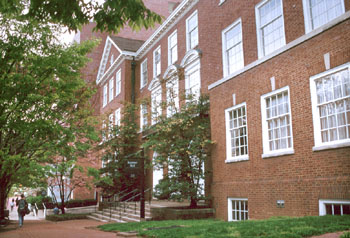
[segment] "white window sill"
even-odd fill
[[[236,162],[245,161],[249,160],[249,156],[247,155],[243,156],[241,156],[228,159],[225,160],[225,163],[232,163]]]
[[[346,147],[349,147],[350,145],[350,141],[348,140],[344,142],[338,142],[330,144],[318,145],[313,147],[312,150],[315,151],[319,151],[331,149]]]
[[[288,150],[275,151],[262,154],[262,158],[278,157],[281,156],[294,154],[294,149],[286,149]]]
[[[227,0],[222,0],[219,2],[219,6],[220,6]]]

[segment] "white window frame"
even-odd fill
[[[147,85],[148,81],[148,73],[147,62],[147,58],[141,63],[140,72],[140,89],[144,88]]]
[[[187,51],[188,51],[196,47],[199,43],[199,37],[198,35],[199,31],[198,24],[198,12],[196,9],[186,20],[186,47]],[[189,30],[189,21],[194,17],[196,18],[197,26],[196,25],[197,33],[197,41],[191,48],[192,37],[191,39],[190,34],[193,30],[190,33]]]
[[[106,126],[105,120],[103,120],[102,124],[101,128],[102,126],[102,142],[106,141],[107,137],[106,136],[106,130],[107,124]]]
[[[177,30],[175,30],[168,38],[168,66],[169,66],[175,63],[178,59],[178,52],[177,47],[178,43],[177,36]],[[174,36],[176,40],[176,44],[172,45],[172,40]],[[173,55],[173,50],[175,47],[175,52]],[[174,60],[173,58],[174,55]]]
[[[269,1],[272,1],[270,0],[264,0],[257,4],[255,8],[256,20],[257,41],[258,45],[258,58],[261,58],[272,53],[286,45],[285,29],[284,22],[283,4],[283,0],[279,0],[281,1],[282,14],[281,17],[282,21],[283,41],[281,46],[273,51],[267,54],[265,54],[264,50],[263,39],[260,20],[260,11],[259,9]],[[273,21],[277,19],[276,17]]]
[[[186,95],[190,94],[189,93],[190,85],[190,76],[198,71],[198,92],[193,93],[195,94],[193,99],[199,99],[200,95],[201,85],[200,65],[200,60],[198,59],[194,61],[189,65],[185,67],[185,87]]]
[[[248,202],[248,199],[246,198],[228,198],[228,221],[242,221],[242,219],[235,219],[233,218],[232,214],[233,210],[237,211],[237,209],[232,207],[232,201],[242,202]],[[247,213],[247,219],[243,219],[244,220],[249,220],[249,204],[248,206],[248,210],[244,210],[244,208],[239,210],[238,211],[247,211],[248,215]],[[239,214],[240,218],[241,218],[241,212]],[[245,216],[246,212],[244,212],[244,216]],[[241,205],[240,203],[240,207],[241,209]]]
[[[114,96],[114,78],[112,77],[109,81],[109,102],[111,102],[113,100]]]
[[[153,77],[155,78],[159,76],[160,76],[161,72],[161,46],[158,46],[153,52]],[[159,67],[157,66],[158,64],[156,64],[156,60],[155,56],[158,51],[159,53]],[[159,69],[159,73],[158,71]]]
[[[239,18],[233,23],[222,31],[222,51],[223,63],[223,67],[224,77],[229,76],[227,75],[232,74],[240,69],[242,69],[244,66],[244,57],[243,46],[242,23],[241,18]],[[227,48],[226,33],[238,26],[239,24],[241,28],[241,32],[240,36],[241,40],[239,44],[238,42],[233,48],[238,45],[241,44],[242,49],[241,53],[242,61],[240,67],[235,70],[236,71],[230,72],[229,73],[229,69],[228,60],[229,60],[227,56]]]
[[[350,139],[346,139],[327,142],[322,142],[321,131],[321,126],[318,107],[317,102],[317,96],[316,85],[315,80],[322,78],[326,76],[331,75],[338,72],[343,70],[348,69],[350,75],[350,62],[347,63],[339,66],[321,73],[310,77],[310,89],[311,95],[312,113],[313,117],[314,135],[314,144],[313,150],[315,151],[327,149],[343,147],[350,146]]]
[[[152,112],[151,119],[151,125],[153,125],[157,123],[158,121],[158,117],[162,115],[162,104],[161,106],[162,100],[162,89],[161,85],[158,85],[158,86],[153,89],[152,88],[151,97],[151,114]],[[157,96],[159,96],[160,94],[160,103],[157,99]]]
[[[119,108],[115,110],[115,124],[116,126],[120,126],[121,124],[121,109]]]
[[[284,87],[261,96],[261,105],[262,123],[262,127],[263,149],[263,153],[262,158],[265,158],[279,156],[285,155],[294,154],[294,144],[293,139],[294,141],[292,126],[292,117],[290,99],[290,93],[289,86],[285,86],[287,87]],[[266,98],[269,98],[277,94],[284,93],[282,92],[287,92],[288,94],[288,105],[290,126],[291,142],[291,147],[289,148],[280,149],[271,151],[269,145],[268,125],[267,121],[266,108]]]
[[[166,89],[167,107],[167,116],[168,118],[175,114],[179,109],[179,81],[177,77],[173,77],[175,78],[169,79],[166,83]]]
[[[108,87],[107,82],[103,87],[103,106],[104,108],[107,104],[108,100]]]
[[[141,104],[140,107],[140,126],[141,132],[148,124],[148,109],[147,104]],[[144,113],[145,112],[147,113]]]
[[[319,202],[319,216],[323,216],[327,215],[326,212],[326,205],[329,204],[334,204],[341,205],[345,204],[346,205],[350,204],[350,200],[336,199],[320,199]],[[342,212],[342,206],[341,208],[341,214]],[[334,215],[334,210],[333,213],[332,215]]]
[[[306,34],[318,28],[322,26],[321,24],[319,27],[315,28],[313,28],[312,21],[310,2],[310,0],[303,0],[303,10],[304,14],[305,32]],[[325,23],[323,25],[324,25],[340,16],[341,15],[345,13],[345,7],[344,0],[341,0],[342,13],[338,16],[333,19],[329,20]]]
[[[121,69],[119,69],[116,74],[116,98],[121,92]]]
[[[246,104],[245,102],[226,109],[225,112],[225,116],[226,136],[226,158],[225,162],[227,163],[240,161],[249,160],[248,133],[247,114],[247,109]],[[247,154],[243,155],[236,156],[232,156],[232,147],[231,143],[232,137],[231,139],[230,124],[230,120],[229,113],[232,111],[238,110],[244,107],[245,109],[245,114],[246,122],[245,129],[246,127],[247,147]],[[239,126],[234,129],[240,128]]]

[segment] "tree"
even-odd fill
[[[212,143],[210,139],[209,102],[209,97],[203,96],[196,100],[193,98],[189,100],[182,106],[181,110],[169,117],[160,116],[157,124],[153,125],[149,130],[151,131],[148,136],[146,141],[143,145],[146,149],[150,149],[157,153],[157,156],[153,162],[154,166],[162,168],[166,164],[169,171],[167,177],[161,181],[160,187],[166,188],[166,192],[168,192],[172,198],[183,199],[190,199],[190,207],[196,207],[198,200],[204,197],[203,193],[205,176],[206,172],[204,166],[210,155],[210,147]]]
[[[153,27],[155,23],[161,23],[161,17],[155,13],[146,8],[142,0],[105,0],[103,4],[99,4],[99,1],[69,0],[50,0],[46,1],[40,0],[0,0],[0,13],[5,17],[15,17],[21,21],[28,20],[43,21],[63,25],[74,31],[78,30],[83,25],[93,21],[97,23],[95,30],[114,32],[117,33],[126,24],[134,30],[145,28]]]
[[[93,88],[80,77],[80,70],[88,61],[86,55],[97,43],[87,41],[79,45],[73,45],[69,47],[57,44],[57,27],[51,24],[33,21],[20,21],[0,15],[0,53],[1,57],[0,66],[0,213],[0,219],[4,217],[5,200],[13,184],[18,183],[25,183],[36,178],[42,174],[39,165],[48,162],[47,158],[58,148],[64,148],[61,144],[74,143],[78,146],[86,146],[82,138],[92,138],[94,129],[89,118],[85,116],[91,112],[89,105],[89,99],[93,92]]]
[[[120,125],[114,125],[113,121],[109,122],[109,125],[105,127],[103,138],[106,138],[98,148],[104,150],[102,157],[103,167],[97,170],[98,169],[89,168],[89,174],[94,177],[95,186],[101,189],[103,197],[110,197],[119,192],[137,185],[137,176],[133,177],[132,176],[129,170],[129,162],[137,162],[140,156],[140,151],[137,145],[138,128],[135,122],[135,115],[136,105],[128,103],[124,103]]]

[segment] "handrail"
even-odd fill
[[[125,197],[129,195],[130,194],[135,193],[133,192],[138,191],[138,189],[135,189],[130,192],[122,196],[120,199],[121,200]]]
[[[129,202],[130,200],[135,198],[141,195],[141,192],[128,199],[123,202]],[[143,191],[146,192],[150,190],[150,188],[149,188],[145,190]]]

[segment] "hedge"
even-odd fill
[[[35,202],[36,203],[37,203],[39,209],[43,209],[43,207],[42,203],[44,203],[47,209],[52,209],[55,207],[55,203],[53,203],[51,198],[50,197],[46,197],[39,196],[35,197],[29,197],[26,199],[29,204],[30,202],[33,206]],[[97,200],[93,199],[86,199],[82,200],[78,199],[72,199],[65,203],[65,207],[67,208],[82,207],[88,206],[97,205]],[[59,208],[61,204],[59,202],[58,204]]]
[[[46,216],[46,220],[57,222],[60,221],[74,220],[81,219],[87,219],[87,215],[89,214],[71,214],[65,213],[67,214],[52,215],[48,215]]]

